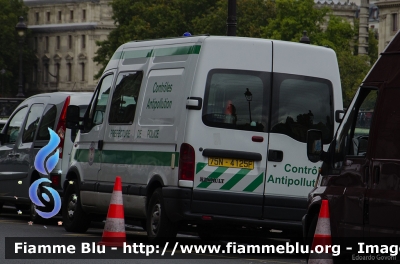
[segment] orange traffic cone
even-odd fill
[[[116,178],[112,195],[105,225],[102,237],[102,241],[98,244],[113,247],[122,247],[126,241],[126,236],[124,218],[124,213],[122,193],[122,187],[120,175],[116,177]]]
[[[328,200],[322,200],[322,204],[321,206],[317,224],[311,249],[311,253],[307,264],[333,264],[332,253],[331,248],[332,243],[331,238],[330,219],[329,208]],[[330,247],[327,247],[328,244]],[[325,251],[328,250],[328,252]]]

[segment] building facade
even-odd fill
[[[59,0],[55,1],[47,0],[24,0],[24,2],[29,8],[27,23],[28,27],[32,32],[33,38],[29,41],[36,54],[37,61],[30,76],[26,89],[28,94],[44,92],[59,91],[93,91],[98,81],[93,77],[100,70],[101,66],[96,64],[93,60],[96,54],[97,48],[96,41],[101,41],[106,40],[111,30],[115,28],[114,22],[112,18],[112,9],[109,4],[112,0]]]
[[[381,0],[377,2],[376,1],[376,5],[379,9],[379,17],[380,21],[379,26],[379,45],[378,52],[381,53],[385,48],[394,36],[398,31],[400,27],[399,21],[400,7],[400,0]]]

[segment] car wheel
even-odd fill
[[[76,183],[71,183],[73,184],[69,184],[63,197],[62,210],[63,225],[66,231],[71,232],[77,232],[82,233],[86,232],[90,225],[91,221],[90,217],[83,210],[80,199],[80,195],[79,190]]]
[[[176,237],[177,233],[177,226],[175,223],[171,222],[166,213],[163,199],[162,194],[161,188],[157,188],[154,192],[151,197],[147,210],[147,232],[149,240],[153,242],[156,242],[166,238],[172,238]]]

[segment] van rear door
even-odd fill
[[[191,212],[204,215],[237,217],[260,218],[262,214],[263,193],[266,164],[266,152],[268,145],[268,119],[270,102],[271,66],[272,47],[271,42],[265,41],[236,39],[227,45],[220,39],[206,39],[205,44],[200,53],[199,66],[199,71],[195,80],[195,90],[192,96],[205,98],[202,111],[188,111],[187,142],[194,147],[196,162]]]
[[[328,49],[322,50],[316,55],[317,49],[309,45],[300,46],[290,42],[274,42],[274,66],[272,92],[271,131],[269,135],[268,158],[265,187],[265,196],[263,218],[274,220],[296,221],[299,225],[307,206],[306,200],[307,195],[314,186],[318,173],[320,163],[314,164],[309,161],[304,151],[306,144],[307,130],[312,129],[321,130],[323,135],[323,143],[326,147],[331,141],[334,130],[334,93],[332,80],[339,80],[337,65],[330,63],[323,65],[317,62],[322,60],[333,63],[336,59],[328,56],[335,56]],[[318,61],[312,61],[316,56]],[[304,63],[307,63],[307,67],[303,67]]]

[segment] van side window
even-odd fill
[[[240,70],[222,70],[211,70],[208,75],[207,79],[202,119],[205,125],[215,127],[226,128],[230,129],[266,132],[268,123],[267,119],[269,107],[270,81],[270,73]]]
[[[50,135],[48,130],[49,129],[47,128],[54,129],[55,122],[57,113],[57,107],[54,105],[47,105],[43,116],[39,126],[38,132],[36,136],[36,140],[48,140],[50,139]]]
[[[111,91],[112,82],[113,78],[112,74],[104,77],[100,82],[96,90],[91,102],[89,106],[89,111],[85,117],[85,131],[88,132],[93,126],[98,125],[103,123],[103,118],[105,114],[107,104],[109,95]]]
[[[24,143],[29,142],[33,142],[34,137],[41,117],[43,112],[44,106],[43,104],[33,104],[30,109],[25,127],[24,132],[23,130],[22,141]]]
[[[375,158],[379,159],[383,159],[400,160],[400,142],[399,138],[400,124],[400,105],[398,101],[400,94],[400,89],[397,87],[385,87],[382,93],[383,99],[379,101],[383,101],[386,103],[379,105],[379,118],[376,119],[380,122],[373,126],[380,128],[373,131],[377,133],[373,136],[376,140],[374,151]]]
[[[350,111],[343,120],[341,125],[338,130],[334,144],[330,147],[335,147],[334,162],[334,168],[338,168],[342,167],[345,156],[365,156],[367,152],[368,140],[373,113],[374,106],[377,99],[377,90],[366,88],[361,88],[358,96],[355,96],[356,99],[350,105],[348,111]]]
[[[332,140],[333,134],[333,112],[332,89],[332,85],[330,81],[318,78],[286,74],[275,73],[274,76],[271,124],[271,132],[274,133],[284,134],[300,142],[306,142],[307,132],[310,129],[317,129],[322,131],[323,139],[323,144],[328,144]]]
[[[5,132],[6,136],[7,134],[6,144],[13,144],[15,143],[17,139],[23,123],[29,108],[25,107],[21,109],[11,118],[11,119],[9,123]]]
[[[110,112],[109,119],[109,123],[124,124],[132,124],[134,119],[138,98],[143,76],[143,72],[120,73],[117,80],[115,89],[113,93]]]

